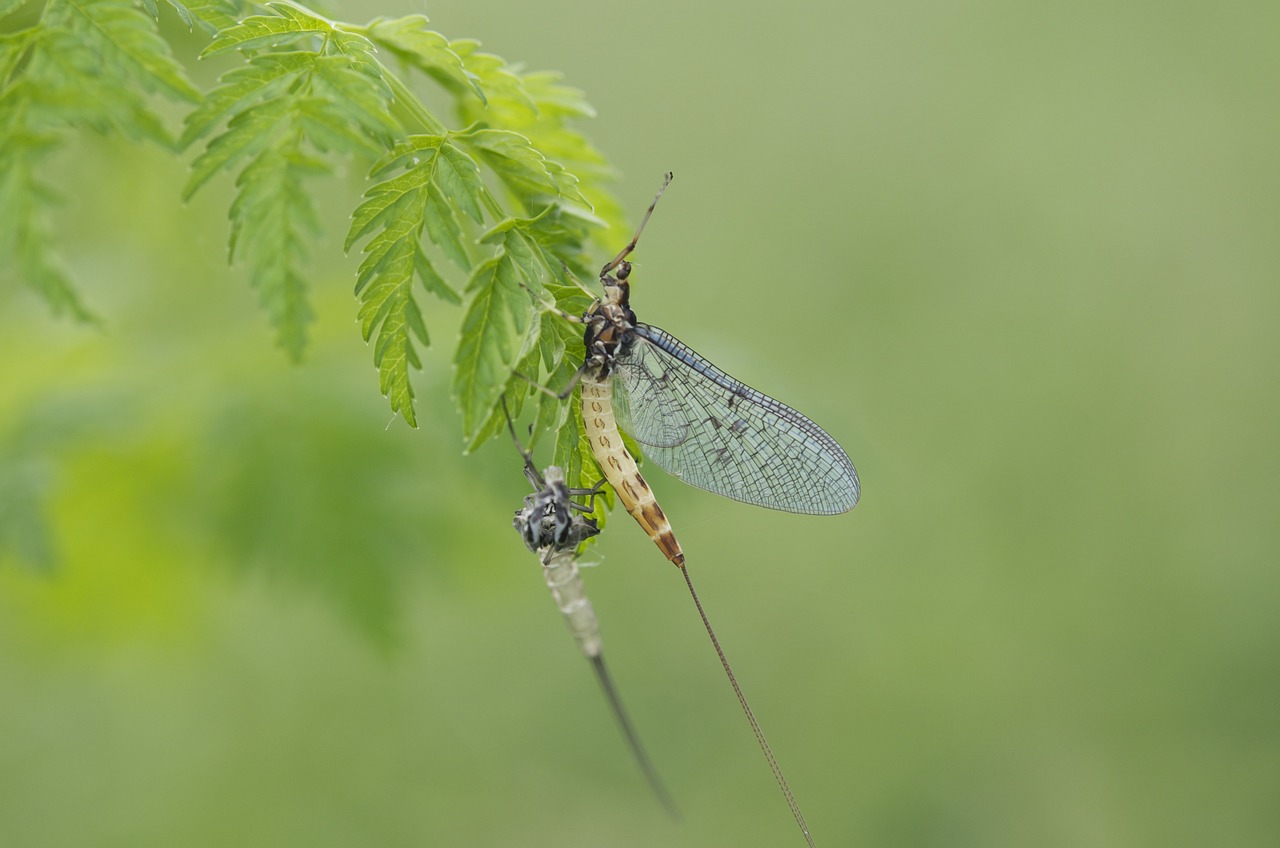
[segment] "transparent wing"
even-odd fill
[[[693,485],[741,501],[780,510],[813,514],[838,514],[854,508],[860,491],[856,470],[839,443],[804,415],[730,377],[672,336],[651,325],[636,324],[634,345],[615,360],[614,405],[620,425],[645,447],[645,455],[672,474]]]

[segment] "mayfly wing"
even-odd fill
[[[806,514],[839,514],[856,506],[860,489],[856,470],[839,443],[805,415],[731,377],[665,331],[638,321],[634,327],[634,342],[617,357],[614,373],[614,406],[621,424],[645,449],[645,455],[668,472],[690,484],[738,500],[770,508]]]

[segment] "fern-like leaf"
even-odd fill
[[[459,140],[468,145],[482,162],[490,168],[514,196],[519,199],[526,212],[533,212],[560,198],[578,201],[586,205],[589,201],[578,191],[576,178],[566,172],[564,168],[549,160],[533,146],[527,137],[512,131],[480,128],[458,135]]]
[[[477,266],[468,284],[470,299],[463,321],[460,343],[454,359],[455,371],[453,391],[462,415],[464,436],[470,444],[493,413],[499,398],[527,344],[537,341],[529,337],[541,327],[533,318],[532,300],[521,286],[521,276],[515,262],[504,250],[497,255]]]
[[[39,18],[29,26],[0,36],[0,204],[0,254],[8,259],[0,264],[0,279],[24,284],[37,293],[55,313],[86,319],[90,317],[58,255],[52,221],[56,195],[39,171],[46,159],[76,133],[86,129],[122,134],[171,146],[171,136],[147,99],[148,92],[187,102],[198,102],[201,97],[156,30],[155,20],[131,0],[53,0],[38,7]],[[0,16],[17,7],[7,3]]]
[[[223,29],[203,52],[201,58],[234,49],[244,51],[294,45],[319,49],[324,38],[333,34],[335,29],[333,24],[317,15],[310,14],[298,7],[287,3],[268,3],[267,7],[277,14],[271,15],[256,15],[245,18],[238,25]]]
[[[417,272],[426,289],[453,303],[459,298],[438,274],[421,248],[424,230],[443,251],[464,266],[469,263],[449,200],[457,201],[468,214],[480,215],[479,204],[487,199],[473,160],[442,136],[415,136],[397,146],[374,169],[374,175],[385,175],[401,167],[407,169],[371,187],[355,212],[344,247],[349,250],[357,241],[372,234],[364,248],[365,257],[358,273],[356,292],[361,301],[362,332],[367,342],[376,330],[375,361],[379,369],[381,390],[410,425],[416,424],[409,368],[419,365],[413,342],[427,343],[427,331],[412,292],[412,278]]]
[[[219,34],[204,55],[230,50],[293,49],[251,56],[246,66],[227,72],[207,100],[188,116],[182,142],[188,145],[220,129],[194,162],[184,194],[188,198],[219,171],[239,168],[236,199],[231,210],[230,254],[247,262],[252,282],[283,347],[295,360],[303,355],[311,315],[304,272],[307,239],[320,233],[304,181],[332,171],[334,156],[356,155],[371,158],[381,155],[404,130],[389,113],[393,94],[372,54],[374,48],[367,39],[287,3],[269,5],[278,14],[252,16]],[[380,281],[374,288],[379,298],[372,315],[390,316],[400,332],[413,328],[412,300]],[[398,356],[388,341],[375,345],[384,383],[388,383],[387,368],[397,369],[417,360],[405,339]],[[413,253],[408,253],[406,266],[413,269]],[[406,404],[411,402],[412,392],[402,391]]]
[[[128,76],[149,90],[166,94],[175,99],[199,102],[202,94],[187,77],[183,69],[172,57],[167,44],[159,35],[152,20],[130,0],[62,0],[67,9],[82,17],[85,30],[94,33],[100,44],[106,45],[111,58],[132,66],[135,71]]]
[[[420,14],[393,20],[377,19],[370,23],[365,32],[376,45],[386,49],[400,60],[426,74],[458,96],[471,92],[483,103],[487,101],[478,77],[466,68],[461,58],[453,49],[445,36],[428,28],[428,19]]]
[[[56,137],[15,132],[12,126],[0,126],[0,217],[0,256],[7,257],[0,265],[0,281],[7,283],[25,283],[41,297],[55,315],[67,314],[81,321],[91,321],[94,317],[78,296],[67,272],[55,253],[49,222],[50,206],[57,194],[38,177],[38,163],[56,147]]]
[[[305,349],[308,327],[314,316],[308,301],[308,287],[301,271],[307,257],[306,238],[318,234],[319,227],[311,199],[304,186],[305,178],[329,172],[325,162],[307,157],[298,146],[285,143],[269,147],[243,170],[236,181],[238,191],[230,212],[232,223],[229,251],[232,260],[242,259],[253,269],[252,281],[261,302],[277,332],[277,341],[295,362],[300,360]]]

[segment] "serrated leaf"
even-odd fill
[[[398,282],[411,279],[415,266],[415,256],[422,226],[411,214],[394,219],[390,226],[366,245],[366,255],[359,269],[355,294],[359,295],[371,279],[391,277]],[[404,202],[413,202],[411,197]]]
[[[376,327],[378,331],[374,349],[374,361],[379,373],[379,389],[387,397],[393,411],[400,414],[410,426],[416,427],[416,416],[413,403],[414,393],[409,377],[410,368],[420,368],[420,362],[413,345],[413,336],[424,345],[429,344],[426,328],[412,292],[410,275],[395,277],[387,275],[381,277],[364,291],[359,312],[364,338],[368,341]]]
[[[229,123],[226,131],[214,139],[192,165],[192,172],[183,190],[182,197],[187,200],[218,171],[233,165],[246,155],[253,154],[270,145],[278,131],[287,126],[291,116],[293,100],[285,94],[261,102],[237,114]]]
[[[318,97],[308,97],[295,100],[294,110],[297,127],[305,133],[309,141],[319,150],[326,153],[346,153],[361,151],[370,156],[376,156],[385,149],[382,143],[367,134],[330,100]]]
[[[420,222],[425,212],[425,190],[433,175],[434,158],[430,157],[403,173],[377,184],[366,191],[365,198],[353,213],[351,225],[344,243],[344,250],[349,250],[354,243],[378,226],[389,227],[391,217],[410,216]]]
[[[177,0],[167,0],[167,2],[187,27],[189,31],[193,30],[196,22],[195,17],[191,11],[187,6]],[[155,7],[155,0],[145,0],[151,7]],[[153,17],[158,18],[158,10],[153,10]]]
[[[481,208],[486,202],[487,190],[481,178],[478,165],[469,155],[454,144],[446,142],[440,146],[440,154],[437,170],[437,180],[444,194],[478,224],[483,223],[483,214]]]
[[[460,343],[455,356],[454,395],[462,414],[464,436],[470,440],[492,411],[524,348],[527,333],[532,322],[532,305],[526,293],[519,287],[517,270],[507,257],[500,255],[478,265],[466,287],[471,296],[462,325]]]
[[[431,136],[416,136],[397,146],[371,170],[375,175],[384,174],[404,164],[410,165],[406,171],[376,185],[366,192],[366,200],[357,208],[347,235],[346,249],[377,226],[387,224],[387,210],[405,191],[422,192],[421,207],[417,217],[436,246],[462,269],[471,269],[471,259],[462,240],[462,229],[453,213],[452,198],[446,195],[439,186],[444,145],[442,138]],[[449,174],[453,184],[457,183],[457,169],[450,169]]]
[[[445,255],[464,270],[472,268],[472,263],[462,239],[462,231],[454,214],[449,198],[441,190],[437,184],[433,182],[427,186],[427,200],[424,217],[426,228],[430,239],[439,247]]]
[[[184,148],[205,135],[227,115],[244,111],[250,104],[278,96],[303,71],[312,66],[316,58],[314,53],[299,51],[284,53],[276,53],[253,57],[246,66],[234,69],[223,75],[218,85],[199,106],[188,115],[185,122],[186,127],[179,145]]]
[[[248,262],[251,281],[277,334],[277,341],[295,361],[300,360],[306,344],[308,326],[313,319],[305,278],[300,269],[307,258],[303,232],[319,228],[312,202],[302,183],[305,178],[324,171],[324,163],[307,157],[293,147],[272,147],[256,157],[242,172],[237,180],[238,192],[231,209],[232,226],[229,249],[232,259],[241,258]]]
[[[420,248],[415,255],[415,269],[426,290],[452,305],[461,305],[461,297],[436,271]]]
[[[6,258],[0,264],[0,281],[12,281],[30,288],[43,300],[54,315],[67,315],[84,322],[94,322],[94,317],[81,300],[54,249],[49,220],[50,209],[56,199],[54,192],[37,178],[36,169],[39,161],[53,151],[57,144],[56,136],[21,131],[20,127],[6,121],[0,124],[0,226],[0,256]]]
[[[201,54],[201,58],[234,49],[244,50],[283,46],[318,36],[326,36],[333,32],[333,27],[328,21],[312,16],[293,6],[281,3],[273,3],[268,6],[280,14],[272,16],[262,15],[246,17],[239,25],[223,30]]]
[[[201,92],[187,77],[182,67],[173,58],[167,42],[159,35],[153,20],[130,0],[64,0],[68,9],[72,9],[85,19],[91,32],[135,69],[134,79],[149,90],[164,92],[173,97],[198,103],[202,98]]]
[[[485,96],[476,76],[466,70],[461,58],[452,48],[445,36],[428,28],[428,19],[422,15],[411,15],[394,20],[376,19],[368,26],[369,37],[376,43],[385,47],[400,59],[447,85],[451,82],[459,90],[470,90],[484,103]]]
[[[413,152],[423,157],[407,170],[371,187],[355,212],[346,241],[346,247],[370,233],[375,233],[363,249],[366,255],[360,267],[356,290],[361,299],[362,330],[367,341],[374,328],[380,326],[374,357],[380,368],[380,382],[395,411],[403,412],[407,422],[414,423],[408,366],[418,364],[409,332],[426,344],[427,329],[412,295],[412,279],[416,272],[426,289],[455,304],[460,297],[440,278],[421,249],[421,236],[429,221],[428,206],[441,202],[435,180],[439,145],[419,140]],[[409,145],[401,145],[388,156],[395,162],[412,162]],[[384,305],[394,292],[395,309]]]
[[[505,401],[507,411],[514,418],[518,418],[523,410],[526,398],[536,391],[530,380],[537,378],[541,349],[540,340],[541,324],[535,319],[526,332],[521,350],[516,363],[498,398]],[[491,409],[487,418],[464,447],[464,452],[470,453],[505,429],[507,417],[501,402]],[[536,443],[537,433],[535,433],[529,447]]]
[[[396,169],[410,169],[418,167],[429,159],[437,155],[439,147],[444,141],[444,137],[436,135],[415,134],[399,142],[370,168],[370,178],[379,178]]]
[[[572,118],[582,119],[596,117],[596,111],[585,98],[584,93],[579,89],[561,84],[563,74],[553,71],[537,71],[520,75],[523,85],[536,105],[540,115],[559,119]]]
[[[492,169],[513,194],[527,204],[540,197],[557,197],[561,192],[544,156],[532,146],[528,138],[516,132],[490,129],[478,129],[458,136],[475,150],[478,158]],[[564,171],[556,165],[557,172]],[[576,186],[576,179],[571,183]]]
[[[450,42],[450,47],[461,59],[468,72],[474,75],[487,97],[486,105],[491,109],[501,103],[503,109],[517,108],[525,111],[525,121],[537,115],[537,105],[529,94],[519,76],[500,57],[479,51],[479,42],[472,39],[458,39]]]
[[[212,36],[237,24],[240,11],[236,4],[227,0],[190,0],[185,5],[197,19],[201,29]]]
[[[536,421],[537,428],[544,431],[554,431],[563,425],[571,410],[570,402],[542,392],[537,392],[539,405]],[[569,385],[577,371],[577,364],[561,356],[554,361],[558,364],[547,373],[547,388],[554,392],[562,390]],[[543,340],[550,335],[555,338],[555,332],[548,332],[549,328],[545,324],[549,316],[544,315]],[[563,346],[559,352],[563,354]]]
[[[402,134],[404,130],[389,114],[392,93],[380,74],[368,72],[367,67],[356,62],[349,56],[327,56],[316,59],[314,69],[318,89],[327,90],[324,100],[333,116],[345,119],[362,128],[367,135],[380,143],[379,149],[374,150],[375,155],[392,144],[394,138]]]

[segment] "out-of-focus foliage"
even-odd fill
[[[1280,827],[1273,791],[1280,779],[1280,552],[1276,383],[1280,198],[1275,4],[892,4],[472,3],[432,0],[432,27],[480,36],[494,53],[561,70],[599,109],[590,135],[626,173],[621,206],[639,213],[667,168],[678,174],[635,257],[634,307],[725,369],[808,413],[847,447],[865,483],[857,511],[827,520],[766,512],[692,490],[654,469],[647,476],[678,532],[709,612],[821,846],[1271,846]],[[190,168],[159,145],[117,134],[71,133],[36,160],[34,177],[62,197],[38,220],[94,325],[53,318],[44,298],[7,283],[0,291],[0,846],[802,845],[676,574],[629,519],[610,522],[586,578],[621,695],[685,818],[671,825],[646,789],[510,518],[529,489],[504,435],[473,455],[449,396],[463,310],[419,300],[433,346],[419,346],[418,430],[400,426],[379,395],[351,288],[367,255],[343,255],[344,221],[373,185],[357,158],[331,160],[333,176],[303,181],[327,237],[308,242],[308,361],[290,365],[225,248],[234,179],[214,178],[187,203],[175,202]],[[456,213],[473,270],[502,252],[521,262],[520,230],[561,225],[512,199],[495,171],[461,142],[512,222]],[[191,63],[211,38],[159,2],[161,34],[199,91],[246,63],[235,50]],[[442,116],[473,83],[423,38],[433,82],[390,45],[375,54]],[[543,317],[536,343],[545,381],[562,343],[571,362],[577,329]],[[418,6],[330,3],[325,16],[390,24]],[[469,279],[422,225],[430,267],[462,298]],[[154,93],[144,102],[172,135],[195,107]],[[580,311],[586,296],[556,275],[535,298]],[[625,229],[567,263],[581,277],[617,251]],[[529,394],[520,420],[557,424],[565,408]],[[6,34],[31,24],[38,3],[3,18]],[[563,164],[534,128],[503,125]],[[569,415],[555,435],[566,452],[581,439]],[[533,448],[540,466],[556,456],[545,436]],[[465,133],[483,118],[466,112],[448,127]]]
[[[59,194],[42,175],[41,162],[84,128],[115,132],[169,146],[173,140],[145,96],[152,93],[192,104],[201,96],[139,5],[129,0],[53,0],[41,6],[39,19],[28,20],[15,2],[0,11],[0,40],[0,206],[0,283],[6,286],[25,285],[41,296],[55,314],[68,313],[85,321],[90,317],[55,251],[48,217]]]

